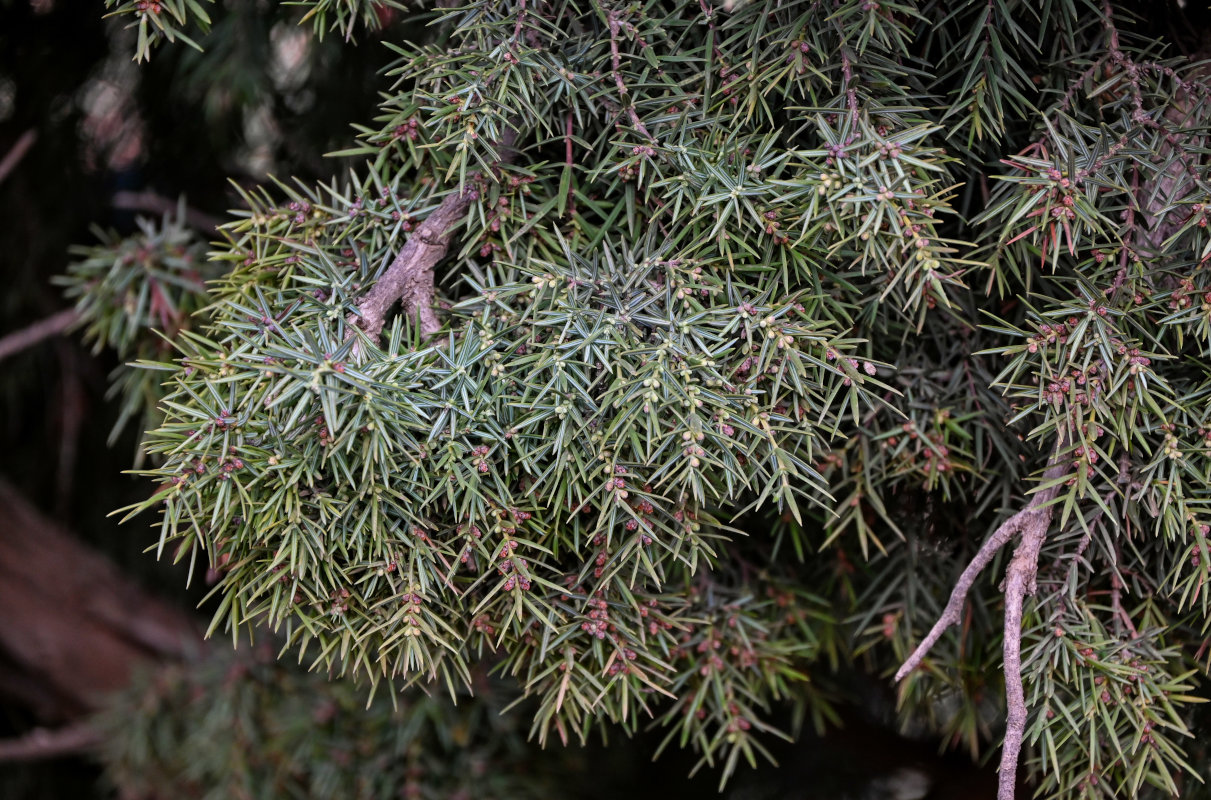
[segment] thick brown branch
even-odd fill
[[[1005,609],[1003,654],[1006,683],[1008,717],[999,778],[999,800],[1012,800],[1016,783],[1016,768],[1025,730],[1027,713],[1021,676],[1021,629],[1024,598],[1035,593],[1038,556],[1052,518],[1051,502],[1058,495],[1060,479],[1067,468],[1058,447],[1043,475],[1044,487],[1034,494],[1026,507],[1006,520],[981,547],[957,581],[947,604],[935,625],[896,673],[897,682],[914,670],[948,627],[959,622],[968,593],[975,580],[1000,549],[1017,534],[1022,536],[1008,568],[1004,585]]]
[[[387,312],[396,301],[401,301],[407,316],[418,318],[422,335],[427,339],[440,329],[441,324],[432,306],[434,295],[434,267],[446,254],[452,232],[465,215],[474,195],[471,187],[463,187],[460,191],[447,195],[439,205],[415,230],[386,271],[360,302],[358,325],[373,339],[377,339],[385,325]],[[515,133],[509,129],[496,146],[499,156],[496,166],[512,161]]]
[[[1008,568],[1004,585],[1005,607],[1003,638],[1003,653],[1007,706],[1007,720],[998,779],[998,800],[1014,800],[1018,760],[1027,722],[1027,714],[1021,672],[1021,635],[1024,598],[1035,593],[1039,553],[1050,523],[1052,510],[1050,506],[1041,509],[1036,508],[1027,520],[1023,522],[1021,539]],[[1055,496],[1054,486],[1050,494]]]
[[[62,333],[76,321],[77,315],[75,309],[66,309],[51,316],[34,323],[20,330],[11,333],[0,339],[0,360],[3,360],[58,334]]]
[[[895,680],[900,681],[917,667],[948,627],[959,623],[967,595],[978,576],[1001,548],[1016,535],[1025,531],[1034,521],[1039,514],[1045,514],[1049,523],[1051,510],[1039,508],[1054,498],[1058,487],[1051,487],[1035,493],[1026,507],[1001,524],[981,547],[956,582],[946,606],[934,626],[896,673]],[[1045,483],[1062,475],[1063,467],[1053,459],[1043,477]]]
[[[72,721],[95,709],[104,694],[127,686],[133,669],[143,664],[182,659],[202,650],[202,640],[190,616],[146,594],[108,562],[44,517],[8,485],[0,481],[0,606],[6,610],[0,616],[0,693],[30,707],[44,725]]]
[[[434,291],[434,266],[446,255],[451,231],[464,216],[471,201],[469,189],[447,196],[438,207],[419,226],[401,249],[388,269],[364,298],[359,306],[361,327],[373,338],[377,338],[384,326],[388,309],[398,300],[402,301],[406,315],[418,317],[422,334],[428,338],[442,327],[432,306]]]

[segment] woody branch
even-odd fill
[[[1043,487],[1033,495],[1027,506],[1002,523],[984,543],[957,580],[946,606],[933,627],[896,673],[895,679],[899,681],[916,669],[947,628],[960,622],[967,596],[976,579],[1001,548],[1017,535],[1021,538],[1008,567],[1004,584],[1005,608],[1003,651],[1007,701],[1007,721],[999,775],[998,800],[1013,800],[1016,783],[1016,771],[1027,718],[1021,672],[1021,645],[1022,613],[1025,597],[1035,593],[1039,553],[1052,518],[1052,501],[1057,495],[1065,466],[1058,448],[1043,475]]]

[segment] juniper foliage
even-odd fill
[[[1001,797],[1012,797],[1020,747],[1028,782],[1040,797],[1196,796],[1207,756],[1193,735],[1208,656],[1211,295],[1205,67],[1162,36],[1134,36],[1142,7],[1112,2],[635,2],[508,0],[403,10],[419,24],[397,42],[377,118],[357,129],[342,176],[316,185],[281,180],[247,191],[210,257],[221,269],[195,327],[169,331],[178,355],[146,364],[168,380],[145,446],[159,492],[129,511],[159,513],[159,550],[220,570],[213,632],[264,626],[284,636],[289,651],[331,672],[458,691],[487,663],[531,697],[537,739],[582,740],[595,728],[666,727],[668,744],[692,748],[724,778],[761,753],[776,702],[823,726],[843,693],[834,675],[857,668],[889,676],[901,665],[900,714],[978,755],[998,739],[1007,709]],[[141,29],[137,53],[206,23],[205,8],[190,2],[114,6]],[[348,37],[380,21],[378,4],[307,2],[309,18]],[[107,331],[106,299],[84,282],[81,310]]]

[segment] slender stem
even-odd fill
[[[571,167],[574,163],[574,155],[572,135],[573,131],[573,119],[572,112],[568,111],[565,117],[565,158],[567,166]]]
[[[839,53],[841,61],[845,95],[852,123],[856,125],[859,118],[859,106],[856,89],[854,85],[854,75],[851,62],[843,46]]]
[[[1103,12],[1102,19],[1103,26],[1108,34],[1108,48],[1112,58],[1117,57],[1121,58],[1122,54],[1118,30],[1114,22],[1113,7],[1110,0],[1102,0],[1102,8]]]
[[[34,129],[28,129],[21,135],[0,162],[0,183],[2,183],[23,158],[36,141],[38,135]]]
[[[45,340],[61,333],[71,326],[78,318],[75,309],[66,309],[51,316],[34,323],[20,330],[11,333],[0,339],[0,361],[23,351]]]
[[[513,38],[514,43],[520,42],[526,15],[526,0],[519,0]]]
[[[619,38],[622,24],[617,11],[610,11],[607,16],[610,35],[611,63],[615,82],[620,98],[620,102],[626,107],[633,126],[645,139],[652,140],[653,138],[641,121],[633,103],[627,100],[628,90],[620,74],[621,62],[621,55],[619,47]]]
[[[54,730],[38,728],[18,738],[0,740],[0,763],[16,761],[32,761],[84,754],[96,748],[100,741],[97,732],[87,724],[77,723]]]
[[[1116,624],[1121,623],[1122,627],[1129,633],[1131,639],[1139,639],[1139,633],[1130,616],[1122,604],[1121,596],[1124,585],[1117,571],[1112,569],[1111,576],[1111,591],[1110,595],[1112,612],[1115,618]]]

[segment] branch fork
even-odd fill
[[[1053,509],[1051,503],[1058,495],[1061,477],[1065,474],[1066,464],[1057,447],[1043,475],[1044,487],[1033,495],[1027,505],[1000,525],[979,549],[957,580],[947,603],[935,625],[897,671],[894,679],[899,682],[916,669],[947,628],[960,622],[967,595],[976,579],[1001,548],[1015,537],[1020,537],[1002,585],[1005,601],[1003,652],[1007,702],[1007,721],[998,780],[998,800],[1014,800],[1017,766],[1026,726],[1027,716],[1021,672],[1021,636],[1024,599],[1035,593],[1039,553],[1052,519]]]
[[[371,338],[377,340],[385,324],[387,312],[397,300],[402,301],[404,312],[410,317],[418,318],[421,334],[427,339],[440,330],[441,324],[433,308],[434,294],[434,266],[445,256],[453,229],[464,217],[472,198],[470,188],[446,196],[436,210],[424,220],[400,250],[389,267],[361,301],[357,323]]]
[[[386,322],[387,312],[397,300],[402,302],[404,312],[408,317],[417,319],[423,338],[427,340],[440,330],[441,324],[433,307],[435,292],[434,267],[446,255],[454,229],[463,220],[472,201],[477,195],[474,189],[465,185],[444,198],[436,209],[426,217],[399,251],[391,264],[361,301],[357,315],[350,319],[373,340],[377,341]],[[499,157],[494,166],[498,167],[511,161],[514,155],[513,146],[516,134],[508,129],[496,147]]]

